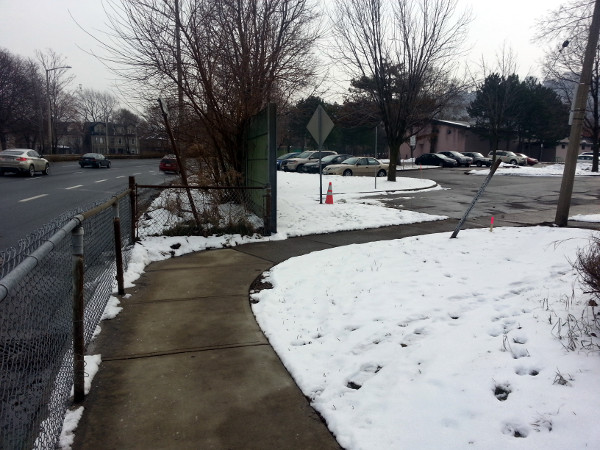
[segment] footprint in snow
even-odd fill
[[[515,373],[518,375],[523,376],[527,375],[532,376],[537,376],[541,371],[542,370],[538,367],[532,366],[528,367],[524,366],[517,366],[515,369]]]
[[[502,433],[507,435],[511,435],[517,438],[526,438],[529,434],[530,430],[527,425],[512,423],[504,423],[502,429]]]
[[[361,388],[365,383],[379,372],[382,368],[382,366],[375,364],[365,364],[356,372],[349,377],[346,386],[350,389],[357,390]]]

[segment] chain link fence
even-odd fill
[[[93,336],[117,281],[119,293],[123,293],[123,275],[134,239],[157,235],[169,235],[270,234],[271,190],[267,187],[161,186],[137,185],[131,177],[129,189],[106,202],[68,212],[19,242],[18,247],[0,251],[0,449],[54,449],[61,430],[67,408],[83,399],[84,353]]]
[[[83,350],[73,351],[77,338],[74,334],[74,298],[78,283],[74,278],[74,232],[83,233],[83,277],[81,281],[83,302],[83,348],[90,342],[115,285],[115,273],[121,273],[126,267],[117,267],[117,261],[126,263],[129,253],[121,254],[120,249],[130,249],[133,242],[132,228],[134,222],[129,189],[107,202],[89,208],[76,215],[64,215],[20,242],[18,247],[1,252],[0,307],[0,449],[54,448],[61,430],[66,410],[72,401],[74,382],[81,374],[74,374],[75,359],[83,359]]]
[[[138,237],[165,235],[193,235],[204,236],[230,234],[252,235],[256,233],[266,235],[270,235],[270,227],[269,223],[271,203],[270,189],[266,187],[225,187],[203,186],[166,186],[136,185],[137,211],[144,211],[137,216],[136,231]]]

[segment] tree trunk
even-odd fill
[[[598,95],[600,90],[598,84],[592,83],[591,89],[592,93],[593,109],[592,137],[592,147],[593,155],[591,172],[598,172],[599,167],[598,160],[598,144],[600,132],[600,121],[599,112],[600,108],[599,103],[600,103],[600,99]]]
[[[397,167],[400,143],[394,143],[390,145],[390,161],[388,169],[388,181],[396,181],[396,169]]]

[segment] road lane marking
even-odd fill
[[[69,190],[78,188],[84,186],[82,185],[77,185],[73,186],[65,188],[65,190]]]
[[[37,199],[47,196],[49,194],[42,194],[40,195],[39,195],[32,197],[20,200],[19,202],[26,202]]]
[[[103,180],[99,180],[95,181],[95,183],[99,183],[107,181],[107,179],[101,179]]]
[[[115,177],[118,179],[120,178],[124,178],[127,176],[121,175],[123,176],[119,176]]]

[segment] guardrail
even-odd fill
[[[3,252],[3,277],[0,281],[0,448],[14,449],[53,448],[61,431],[66,410],[71,403],[82,401],[84,394],[84,350],[91,340],[115,285],[120,293],[124,293],[123,276],[128,257],[121,252],[132,244],[134,227],[132,191],[126,190],[108,201],[74,216],[47,237],[48,229],[36,235],[44,240],[36,249],[26,254],[15,251]],[[11,269],[6,274],[5,264]],[[71,388],[75,393],[71,399]]]

